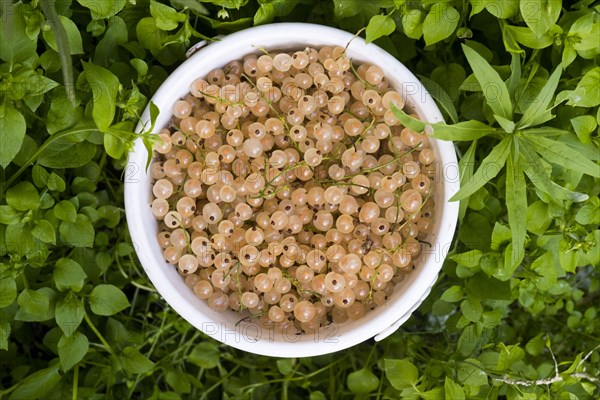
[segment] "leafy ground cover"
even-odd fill
[[[151,398],[328,399],[332,398],[495,399],[597,399],[600,395],[600,319],[597,314],[600,295],[600,225],[598,126],[600,122],[600,8],[595,1],[520,0],[421,1],[387,0],[216,0],[126,1],[2,1],[0,24],[0,388],[1,399]],[[430,297],[396,333],[380,343],[369,341],[338,354],[300,359],[271,359],[241,352],[207,338],[171,311],[150,284],[137,261],[124,219],[122,182],[127,148],[137,136],[132,129],[154,91],[183,58],[187,48],[200,39],[277,21],[312,21],[362,33],[406,64],[430,90],[451,125],[433,125],[434,135],[456,141],[462,177],[460,222],[453,247]],[[419,124],[402,114],[405,125]],[[143,132],[142,137],[149,146],[152,138]]]

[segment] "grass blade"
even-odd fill
[[[518,124],[519,129],[543,123],[549,119],[546,114],[548,105],[549,105],[553,97],[559,82],[562,72],[562,64],[559,64],[535,99],[527,108],[524,112],[522,117]]]
[[[465,199],[474,193],[486,183],[497,175],[504,165],[510,150],[510,146],[513,142],[512,137],[505,137],[501,142],[497,144],[483,161],[471,179],[467,181],[461,181],[462,186],[459,192],[452,197],[449,201],[455,201]]]
[[[468,46],[462,45],[463,51],[472,69],[474,74],[482,88],[482,90],[487,102],[494,112],[496,114],[508,120],[512,120],[512,105],[508,89],[505,83],[500,76],[491,66],[479,53]]]
[[[394,104],[391,104],[391,109],[394,115],[401,123],[403,125],[417,132],[422,132],[424,129],[426,124],[422,121],[411,117],[402,110],[397,108]]]
[[[540,136],[531,135],[526,133],[524,137],[544,159],[551,163],[560,165],[565,168],[581,172],[597,178],[600,177],[600,166],[591,161],[581,153],[565,143],[560,141],[553,140]]]
[[[524,258],[524,247],[526,236],[527,206],[527,200],[526,185],[522,168],[519,162],[515,158],[512,151],[510,151],[507,158],[506,171],[506,202],[508,214],[508,220],[512,234],[510,254],[510,262],[508,271],[514,271]],[[506,260],[505,258],[505,265],[507,265]]]

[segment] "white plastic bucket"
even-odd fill
[[[300,357],[320,355],[342,350],[374,337],[379,341],[398,329],[431,291],[450,246],[457,222],[458,204],[447,201],[459,190],[458,164],[452,142],[430,140],[439,167],[435,186],[435,201],[434,228],[428,240],[432,248],[424,248],[416,269],[397,285],[393,294],[386,304],[371,311],[358,321],[330,325],[313,334],[297,335],[261,327],[258,323],[249,321],[238,323],[242,317],[236,311],[216,312],[210,309],[205,301],[197,298],[174,267],[165,261],[156,238],[157,223],[151,212],[151,178],[145,168],[148,153],[139,139],[131,151],[125,175],[125,202],[127,219],[133,243],[142,266],[155,287],[173,309],[194,326],[215,339],[233,347],[256,354],[283,357]],[[417,113],[421,119],[431,122],[442,122],[442,116],[434,101],[414,75],[396,59],[374,44],[368,44],[361,38],[334,28],[306,23],[279,23],[247,29],[230,35],[199,50],[173,72],[157,91],[152,100],[161,111],[156,123],[156,131],[167,125],[171,117],[171,108],[174,102],[189,92],[189,86],[194,79],[205,76],[211,70],[250,53],[259,53],[259,49],[287,50],[336,45],[347,46],[347,54],[354,61],[376,64],[382,68],[391,86],[402,93],[409,109]],[[138,131],[149,124],[150,115],[147,107],[138,126]]]

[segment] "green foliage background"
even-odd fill
[[[169,0],[80,0],[3,2],[0,23],[0,399],[129,398],[174,399],[184,398],[267,399],[393,398],[434,399],[595,399],[600,397],[600,320],[597,315],[600,295],[600,225],[598,126],[600,122],[600,8],[595,1],[520,0],[421,1],[387,0]],[[425,83],[453,126],[434,126],[434,134],[457,141],[463,180],[477,182],[462,190],[460,222],[451,254],[429,298],[397,332],[378,344],[372,340],[336,354],[302,359],[272,359],[241,352],[207,338],[171,311],[150,284],[135,257],[124,218],[122,181],[125,151],[138,135],[151,146],[150,133],[134,134],[133,127],[152,94],[178,64],[191,44],[215,35],[277,21],[305,21],[336,26],[354,33],[366,27],[363,34],[401,60]],[[498,163],[497,175],[481,180],[476,169],[487,163]],[[490,83],[505,87],[500,105],[484,90]]]

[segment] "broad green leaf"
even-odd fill
[[[581,142],[587,144],[591,143],[591,133],[598,127],[597,122],[594,116],[588,115],[580,115],[582,116],[575,117],[570,120],[572,126],[574,130]]]
[[[394,32],[397,26],[391,16],[387,15],[376,15],[371,18],[368,25],[366,29],[366,38],[367,44],[383,36],[387,36]]]
[[[402,24],[404,32],[406,36],[412,39],[420,39],[423,33],[423,28],[424,14],[421,10],[417,9],[411,9],[406,12],[402,17]]]
[[[491,127],[488,125],[475,120],[470,120],[451,125],[437,124],[433,124],[433,137],[437,139],[456,141],[470,141],[478,139],[485,136],[490,135],[496,132],[496,128]]]
[[[82,39],[80,31],[76,24],[71,20],[63,15],[59,15],[59,19],[66,33],[69,45],[70,53],[71,55],[84,53],[82,45]],[[48,44],[50,48],[57,52],[60,52],[53,30],[43,31],[43,36],[45,40]]]
[[[71,142],[63,137],[52,141],[42,152],[38,159],[38,163],[43,166],[51,168],[74,168],[82,166],[86,164],[93,158],[96,153],[97,149],[95,145],[87,141],[76,143]]]
[[[503,343],[499,344],[500,349],[500,353],[497,364],[496,369],[498,371],[504,371],[508,369],[514,365],[517,362],[521,360],[525,355],[525,351],[517,345],[511,345],[507,346]]]
[[[4,308],[12,304],[17,297],[17,286],[15,280],[11,277],[0,279],[0,308]]]
[[[468,197],[497,175],[504,165],[508,156],[513,139],[510,137],[506,137],[492,149],[488,155],[483,160],[472,178],[467,181],[461,181],[461,188],[459,192],[451,198],[451,201],[455,201],[464,199]]]
[[[144,374],[152,370],[154,363],[143,355],[136,349],[133,347],[126,347],[123,351],[123,357],[121,358],[124,370],[130,374]]]
[[[575,21],[570,28],[566,40],[573,45],[573,49],[579,52],[595,49],[597,54],[599,45],[598,42],[598,34],[600,31],[600,19],[597,14],[597,11],[584,14]]]
[[[424,20],[422,28],[426,46],[428,46],[443,40],[447,38],[453,34],[460,20],[460,14],[453,6],[445,2],[443,3],[436,3],[432,6]]]
[[[5,93],[10,98],[14,100],[25,100],[26,102],[44,94],[56,87],[58,83],[49,78],[46,77],[36,70],[27,68],[20,68],[17,70],[13,71],[12,81],[7,85]]]
[[[8,400],[32,400],[42,398],[53,392],[54,389],[61,379],[61,376],[58,371],[58,365],[55,365],[48,368],[37,371],[23,379],[14,391],[9,395]]]
[[[62,336],[58,343],[58,352],[62,369],[66,372],[82,360],[85,356],[89,348],[89,342],[87,337],[83,334],[79,332],[74,332],[74,334],[70,336]]]
[[[112,123],[115,115],[116,103],[116,99],[119,89],[120,84],[118,78],[111,72],[103,68],[87,62],[82,62],[86,78],[93,94],[93,106],[92,115],[95,123],[100,131],[105,132]]]
[[[0,223],[7,225],[11,225],[20,221],[22,217],[22,213],[17,212],[14,208],[8,205],[0,205]]]
[[[65,297],[58,300],[55,307],[55,320],[65,336],[71,336],[77,329],[81,323],[84,317],[85,311],[83,303],[77,296],[72,293],[68,293]]]
[[[60,220],[75,223],[77,219],[77,211],[74,205],[69,201],[65,200],[61,200],[60,202],[56,204],[53,210],[54,216]]]
[[[575,218],[577,222],[583,225],[600,225],[600,201],[597,197],[593,197],[588,200],[578,211]]]
[[[526,136],[523,138],[528,141],[535,149],[538,153],[544,157],[548,162],[560,165],[566,168],[581,172],[597,178],[600,177],[600,167],[572,147],[563,142],[553,140],[540,136],[528,134],[525,130]]]
[[[395,389],[400,390],[410,387],[415,387],[419,379],[417,369],[413,363],[406,359],[385,359],[384,364],[385,374],[391,384]]]
[[[212,343],[208,342],[201,342],[195,346],[189,356],[189,361],[194,364],[202,368],[206,369],[210,369],[215,367],[219,365],[220,353],[218,347]]]
[[[76,247],[92,247],[94,240],[95,233],[92,224],[87,216],[82,214],[77,214],[75,222],[62,221],[59,227],[60,238],[65,244]]]
[[[136,33],[141,46],[152,51],[157,51],[163,48],[164,44],[168,39],[168,33],[162,30],[157,27],[154,18],[149,17],[143,18],[136,24]]]
[[[437,66],[431,73],[430,78],[436,82],[440,86],[441,86],[448,95],[452,101],[457,101],[460,94],[460,86],[466,78],[466,72],[461,64],[454,63],[447,63],[449,64]]]
[[[6,193],[6,203],[18,211],[35,210],[39,208],[40,197],[34,185],[28,181],[22,181],[9,189]]]
[[[178,13],[174,8],[165,5],[153,0],[150,0],[150,14],[154,17],[156,24],[157,28],[167,31],[172,30],[177,28],[180,22],[186,21],[186,15]]]
[[[130,306],[126,296],[120,289],[113,285],[107,284],[100,284],[95,287],[90,294],[89,300],[91,309],[96,315],[109,316],[117,313]]]
[[[26,32],[26,24],[23,16],[26,5],[22,4],[10,4],[13,2],[3,2],[3,14],[0,20],[0,36],[3,38],[0,41],[0,58],[6,62],[11,70],[16,64],[24,64],[35,55],[37,42],[37,38],[30,38]]]
[[[482,301],[489,300],[511,300],[511,291],[510,282],[506,281],[500,281],[492,277],[489,277],[484,274],[478,273],[467,281],[467,287],[469,294]],[[487,254],[482,260],[483,262],[487,258]],[[472,301],[474,301],[471,296]]]
[[[14,108],[9,102],[2,102],[0,105],[0,132],[3,132],[0,136],[0,166],[5,169],[20,151],[26,131],[26,125],[25,120],[21,113]]]
[[[506,166],[506,204],[508,212],[508,220],[511,230],[512,238],[511,266],[512,271],[523,259],[525,255],[526,223],[527,198],[525,178],[520,164],[511,151],[508,155]]]
[[[19,305],[19,312],[15,318],[18,320],[29,321],[44,321],[53,317],[53,310],[50,310],[51,300],[50,294],[52,290],[47,288],[43,288],[38,290],[29,289],[25,289],[18,295],[17,302]]]
[[[444,386],[444,394],[446,399],[461,400],[465,400],[465,393],[462,387],[450,378],[446,376]]]
[[[55,230],[51,223],[46,220],[41,219],[36,221],[36,225],[32,231],[32,235],[39,240],[45,243],[50,243],[54,244],[56,240],[56,235]]]
[[[519,10],[519,6],[518,1],[507,0],[505,1],[485,1],[485,7],[489,13],[498,18],[503,19],[507,19],[513,17],[518,14]]]
[[[477,322],[480,320],[482,312],[482,306],[480,300],[473,297],[468,297],[467,299],[463,300],[460,307],[463,315],[466,319],[472,322]]]
[[[82,288],[84,281],[87,276],[83,269],[76,261],[66,258],[61,258],[56,263],[53,274],[54,280],[57,287],[60,291],[72,290],[77,293]]]
[[[557,21],[562,8],[562,0],[522,0],[519,2],[521,14],[527,24],[538,37],[540,37],[546,33]]]
[[[453,285],[453,286],[445,290],[441,297],[441,299],[447,302],[451,303],[461,301],[464,295],[464,294],[461,286],[455,285]]]
[[[464,362],[458,364],[458,371],[457,373],[459,381],[466,385],[478,387],[482,385],[488,385],[488,377],[486,373],[481,365],[480,361],[475,359],[471,359],[467,358]]]
[[[517,53],[511,53],[511,58],[512,56],[510,70],[511,68],[511,74],[507,83],[507,87],[510,95],[514,97],[522,75],[521,62],[521,55]]]
[[[543,49],[551,46],[554,42],[554,36],[547,31],[541,36],[537,37],[530,28],[503,24],[502,28],[504,35],[506,41],[508,36],[513,40],[527,47],[534,49]]]
[[[197,14],[205,15],[209,15],[210,12],[208,10],[202,3],[195,0],[171,0],[172,5],[177,8],[188,9],[192,11]]]
[[[580,107],[593,107],[600,104],[600,67],[595,67],[587,72],[578,83],[576,89],[573,91],[569,91],[567,95],[568,105]],[[557,96],[557,101],[559,100]]]
[[[460,176],[461,182],[467,182],[471,180],[473,176],[474,167],[475,163],[475,153],[477,146],[477,140],[474,140],[469,147],[467,151],[459,161],[459,166]],[[468,201],[461,201],[459,207],[459,220],[462,222],[466,213],[468,205]]]
[[[531,270],[535,272],[537,276],[533,278],[536,287],[540,290],[545,291],[549,290],[556,285],[557,279],[557,272],[555,268],[552,253],[547,252],[532,262],[531,266]]]
[[[509,93],[506,85],[499,75],[478,52],[466,45],[462,45],[463,50],[477,80],[481,86],[485,97],[488,104],[495,113],[508,120],[512,120],[512,105]]]
[[[559,82],[562,71],[562,65],[559,64],[533,102],[524,110],[523,115],[518,124],[520,129],[535,125],[537,120],[545,113],[553,97]]]
[[[394,7],[393,0],[373,0],[369,1],[359,0],[333,0],[334,10],[334,15],[337,20],[358,15],[364,18],[369,18],[377,14],[379,14],[382,8]]]
[[[368,369],[364,368],[359,370],[352,372],[347,376],[347,385],[351,392],[355,394],[366,394],[376,390],[379,384],[379,379]]]
[[[114,16],[109,19],[108,26],[104,35],[97,45],[95,51],[94,63],[105,67],[109,67],[114,56],[115,52],[119,51],[119,46],[127,43],[128,39],[128,33],[126,24],[124,20],[118,16]]]
[[[122,10],[126,4],[128,0],[105,0],[101,1],[93,0],[77,0],[81,5],[90,9],[91,15],[93,19],[103,19],[108,18],[116,14]]]

